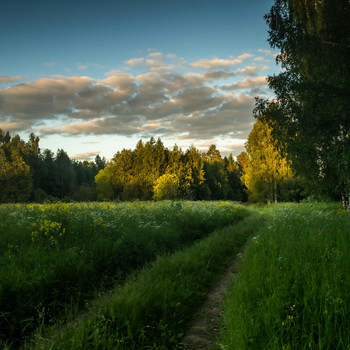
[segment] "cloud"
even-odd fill
[[[55,62],[45,62],[44,65],[48,67],[53,67],[55,64]]]
[[[266,66],[250,65],[231,71],[231,67],[253,56],[246,54],[227,60],[219,58],[195,61],[194,65],[206,70],[199,73],[182,58],[175,55],[164,55],[156,50],[147,52],[146,57],[133,58],[125,62],[131,67],[143,66],[142,75],[118,70],[109,70],[102,79],[94,79],[87,76],[54,76],[0,89],[0,127],[5,130],[32,130],[41,136],[54,134],[73,135],[123,135],[130,136],[153,135],[165,138],[174,137],[185,142],[193,140],[232,139],[244,140],[250,131],[254,120],[252,113],[254,105],[253,91],[266,85],[266,78],[258,75]],[[173,60],[170,65],[166,60]],[[228,82],[224,86],[223,79]]]
[[[83,64],[78,64],[78,69],[83,70],[85,70],[92,67],[94,68],[103,69],[106,67],[104,66],[99,64],[91,63],[87,63]]]
[[[82,103],[87,99],[80,98],[79,95],[93,88],[89,85],[94,81],[90,78],[86,77],[58,77],[56,78],[46,78],[5,88],[0,91],[0,117],[9,117],[15,121],[47,119],[52,119],[58,114],[69,114]]]
[[[30,128],[30,122],[27,122],[27,123],[23,121],[24,122],[8,122],[0,123],[0,129],[7,131],[15,132],[25,130]]]
[[[200,69],[209,69],[207,70],[226,67],[227,68],[241,63],[245,60],[254,56],[251,54],[246,54],[248,53],[241,55],[236,58],[224,59],[220,59],[216,57],[215,57],[211,59],[202,59],[195,62],[191,64],[192,67]]]
[[[242,81],[235,82],[234,84],[230,85],[225,85],[221,88],[224,90],[234,90],[241,89],[254,88],[260,86],[267,85],[267,78],[265,77],[257,77],[259,78],[251,79],[247,78]]]
[[[26,77],[18,76],[9,76],[1,75],[0,73],[0,86],[5,84],[14,82],[15,81],[24,80],[25,78]]]
[[[268,66],[264,65],[249,65],[242,68],[237,71],[237,74],[243,75],[254,76],[258,76],[259,72],[264,70],[268,69]]]
[[[138,58],[133,58],[126,61],[124,62],[127,64],[133,67],[137,67],[136,66],[141,64],[143,63],[145,59],[142,57]]]
[[[90,151],[92,152],[87,152],[76,154],[70,157],[77,160],[82,160],[93,161],[97,155],[98,155],[102,152],[100,151]]]
[[[259,54],[260,53],[262,53],[266,56],[274,58],[278,55],[278,53],[274,53],[270,50],[264,49],[259,48],[261,49],[258,49]]]

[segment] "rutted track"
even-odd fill
[[[184,337],[181,346],[183,349],[204,350],[212,350],[217,349],[216,341],[222,326],[223,307],[225,294],[232,282],[232,280],[238,272],[242,256],[239,252],[236,257],[229,266],[215,287],[208,293],[206,301],[194,316],[193,322]]]

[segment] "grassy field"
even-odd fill
[[[52,324],[65,315],[67,306],[72,305],[71,310],[83,308],[87,302],[117,284],[121,284],[129,274],[157,258],[181,249],[206,236],[215,229],[236,223],[248,215],[246,210],[239,206],[229,202],[169,202],[158,203],[146,202],[124,203],[117,203],[24,205],[0,205],[0,212],[0,347],[6,345],[15,347],[38,326]]]
[[[284,204],[256,207],[245,207],[229,202],[157,202],[31,205],[0,205],[0,348],[9,349],[170,349],[182,349],[182,337],[191,324],[191,317],[204,301],[208,292],[247,241],[240,270],[226,297],[223,330],[217,344],[218,349],[350,349],[350,215],[334,204]]]
[[[181,348],[181,340],[189,324],[194,310],[205,300],[207,292],[220,276],[234,256],[246,241],[249,236],[264,224],[261,217],[252,215],[236,225],[221,229],[216,231],[206,238],[185,249],[168,256],[159,257],[156,261],[131,278],[122,286],[118,287],[95,301],[91,306],[88,316],[71,322],[66,326],[62,328],[58,325],[38,331],[34,342],[34,349],[176,349]],[[29,343],[25,348],[32,348],[33,344]]]
[[[226,330],[223,334],[222,349],[350,349],[350,214],[333,205],[311,204],[286,204],[272,207],[269,211],[270,218],[266,226],[252,238],[246,251],[240,271],[227,298],[225,308],[225,322]]]

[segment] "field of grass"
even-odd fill
[[[25,205],[0,205],[0,349],[94,349],[182,349],[182,337],[191,324],[191,317],[205,299],[207,294],[237,253],[248,240],[240,270],[226,297],[223,329],[218,345],[220,350],[241,349],[350,349],[350,215],[334,204],[283,204],[258,207],[245,207],[229,202],[164,202]]]
[[[169,202],[160,203],[142,202],[130,203],[58,204],[36,205],[0,205],[0,346],[16,346],[39,325],[53,324],[64,315],[67,305],[74,305],[75,309],[80,309],[92,298],[117,284],[121,284],[130,273],[161,256],[165,255],[186,247],[203,238],[216,229],[236,223],[248,215],[246,210],[239,206],[229,202]]]
[[[350,214],[333,205],[309,204],[285,204],[271,207],[270,212],[271,216],[266,226],[252,238],[246,250],[240,271],[227,298],[225,308],[225,329],[220,349],[350,349]]]
[[[35,345],[28,343],[24,348],[48,349],[181,349],[181,339],[189,324],[194,310],[205,300],[208,291],[218,278],[251,234],[263,225],[263,219],[258,216],[250,216],[236,225],[221,229],[216,231],[206,238],[185,249],[168,256],[159,257],[156,261],[131,278],[122,286],[116,288],[94,302],[87,316],[69,324],[60,329],[59,325],[54,325],[51,329],[45,328],[37,333]]]

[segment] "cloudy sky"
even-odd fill
[[[239,155],[254,122],[252,112],[255,96],[270,96],[265,77],[277,72],[274,55],[267,42],[267,28],[263,16],[272,6],[273,0],[171,0],[108,0],[90,1],[12,0],[2,4],[0,16],[0,128],[27,139],[30,131],[39,136],[41,149],[48,148],[55,152],[62,147],[72,157],[83,159],[94,158],[96,154],[110,158],[121,148],[134,148],[138,139],[161,138],[167,147],[172,147],[175,143],[185,149],[192,144],[199,149],[205,150],[214,142],[223,154]]]

